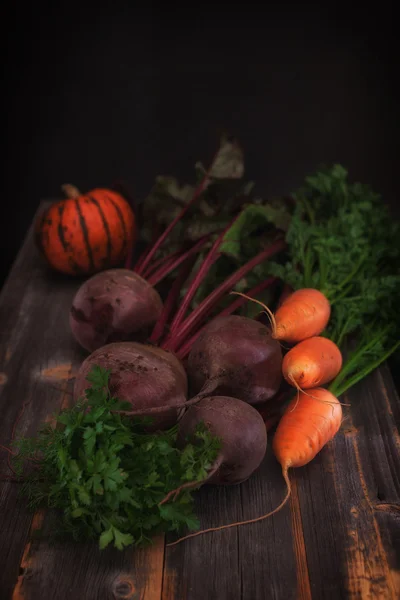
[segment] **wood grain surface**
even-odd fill
[[[400,403],[389,370],[385,365],[351,391],[345,401],[351,403],[339,434],[309,465],[291,473],[293,495],[287,506],[272,518],[254,524],[206,534],[171,547],[165,544],[174,540],[158,537],[150,548],[122,552],[112,549],[100,552],[95,544],[56,543],[49,540],[54,516],[45,512],[31,513],[18,493],[20,484],[15,482],[7,464],[7,453],[0,449],[0,598],[6,600],[126,599],[139,600],[280,600],[397,599],[400,594]],[[31,229],[0,296],[0,444],[9,446],[14,421],[25,406],[16,433],[33,434],[41,423],[70,401],[70,377],[84,356],[71,337],[68,324],[68,309],[80,281],[56,275],[47,270],[35,249]],[[286,490],[279,469],[269,447],[262,467],[249,481],[234,487],[206,487],[197,493],[196,508],[203,528],[259,516],[279,504]]]

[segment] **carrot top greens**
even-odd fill
[[[182,451],[176,445],[177,427],[155,434],[148,433],[142,428],[148,419],[127,419],[113,412],[127,407],[116,399],[111,397],[108,388],[109,373],[99,367],[94,367],[88,378],[92,385],[86,392],[86,399],[56,416],[57,427],[47,424],[35,438],[17,440],[16,445],[19,451],[14,461],[19,473],[26,474],[22,489],[23,494],[29,496],[31,507],[45,506],[56,509],[62,514],[62,533],[71,535],[78,541],[97,537],[101,550],[111,543],[120,550],[132,544],[137,545],[150,542],[153,535],[159,532],[177,531],[185,526],[192,530],[199,527],[193,512],[193,502],[190,490],[184,490],[176,501],[160,506],[160,502],[168,493],[186,482],[200,482],[207,478],[207,472],[219,452],[220,442],[201,424],[196,430],[195,443],[188,443]],[[27,460],[32,467],[30,472],[25,473]]]
[[[399,315],[400,291],[399,252],[400,227],[391,218],[379,195],[373,192],[369,186],[348,181],[347,171],[339,164],[306,178],[305,185],[293,195],[296,204],[286,236],[288,251],[283,263],[270,265],[270,272],[279,277],[294,288],[312,287],[320,290],[329,298],[332,308],[332,316],[325,334],[336,343],[347,356],[341,372],[330,386],[330,391],[339,396],[372,371],[399,347]]]

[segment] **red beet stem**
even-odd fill
[[[200,303],[192,312],[180,326],[178,330],[162,345],[165,348],[173,351],[184,343],[188,338],[210,307],[215,305],[223,295],[232,289],[237,282],[241,280],[244,276],[256,266],[268,258],[281,251],[286,247],[284,239],[279,239],[250,260],[229,277]]]
[[[173,283],[165,301],[161,314],[154,327],[149,341],[156,344],[162,335],[163,335],[165,327],[178,299],[181,288],[183,284],[190,272],[196,259],[196,256],[190,256],[182,265],[176,278]]]
[[[133,271],[139,274],[139,271],[144,260],[148,254],[151,248],[151,244],[149,244],[149,246],[144,250],[135,263],[135,264],[133,267]]]
[[[209,181],[208,171],[196,189],[191,200],[190,201],[167,227],[150,249],[144,259],[136,270],[137,274],[142,274],[149,264],[151,260],[175,226],[179,222],[205,189]]]
[[[182,360],[188,355],[193,345],[206,325],[205,325],[200,329],[184,343],[176,353],[178,357]],[[219,317],[226,316],[231,314],[248,301],[244,297],[239,297],[215,316]],[[253,297],[265,289],[271,286],[278,279],[271,277],[258,284],[245,293],[250,297]]]
[[[169,262],[147,278],[148,282],[153,286],[155,286],[172,271],[182,264],[187,258],[196,254],[206,242],[209,239],[210,235],[206,235],[197,241],[190,249],[183,253],[174,260],[169,263]]]
[[[146,279],[147,278],[159,268],[164,265],[170,260],[175,258],[181,254],[181,250],[177,250],[167,255],[162,257],[157,260],[143,271],[142,276],[142,277]]]
[[[151,240],[142,253],[136,261],[134,267],[133,265],[133,270],[134,272],[138,272],[138,270],[141,266],[144,260],[148,254],[151,249],[153,244],[157,241],[159,234],[159,225],[155,224],[153,228]]]
[[[238,215],[236,215],[221,233],[213,244],[206,257],[193,279],[171,324],[171,333],[172,335],[179,327],[182,322],[197,291],[201,283],[212,266],[219,256],[218,249],[223,241],[225,234],[231,227],[238,217]]]
[[[176,262],[182,257],[182,253],[179,251],[168,257],[158,268],[154,269],[147,269],[146,272],[141,275],[145,279],[150,282],[152,278],[155,279],[158,274],[164,272],[169,273],[173,264],[172,270],[182,262]],[[184,260],[184,256],[182,260]]]

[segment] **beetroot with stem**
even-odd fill
[[[162,315],[163,305],[160,295],[153,286],[158,283],[172,271],[191,257],[195,257],[207,239],[206,235],[189,249],[173,260],[172,264],[164,265],[147,280],[136,273],[126,269],[114,269],[98,273],[84,282],[75,295],[70,312],[70,327],[75,338],[82,347],[89,351],[93,351],[105,344],[115,341],[125,341],[146,336],[148,332],[148,328],[154,326]]]
[[[204,394],[208,391],[225,395],[233,395],[242,400],[254,405],[262,403],[273,397],[279,389],[282,379],[282,352],[279,342],[273,339],[269,328],[253,319],[235,315],[214,318],[203,330],[193,345],[188,357],[187,368],[191,395]]]
[[[206,326],[206,325],[199,330],[182,345],[176,353],[178,357],[182,360],[188,355],[194,343]],[[247,292],[247,297],[252,298],[272,285],[277,281],[276,278],[271,277],[263,281]],[[218,317],[227,316],[233,313],[244,304],[247,302],[247,299],[240,297],[235,300],[228,306],[218,313]]]
[[[154,420],[151,429],[165,429],[174,425],[177,421],[179,410],[186,402],[187,394],[187,379],[185,371],[179,360],[172,354],[159,348],[133,342],[119,342],[106,345],[92,353],[82,364],[76,376],[74,388],[74,400],[77,401],[84,396],[85,390],[91,386],[86,378],[94,365],[110,370],[109,388],[111,395],[131,404],[133,410],[141,410],[143,414],[148,414],[153,407],[161,408]]]
[[[196,481],[185,484],[167,495],[161,503],[166,502],[177,495],[181,490],[205,484],[227,485],[238,484],[248,479],[260,465],[265,455],[267,446],[267,436],[265,424],[258,411],[248,404],[234,397],[222,396],[212,396],[201,399],[198,404],[189,408],[179,422],[178,435],[178,445],[184,447],[187,440],[191,440],[199,424],[203,423],[212,434],[220,439],[221,445],[218,457],[210,468],[206,479],[201,482]]]
[[[88,351],[93,351],[104,344],[114,341],[130,340],[139,332],[143,332],[158,321],[162,311],[162,301],[157,291],[151,288],[159,283],[189,257],[195,255],[209,238],[209,234],[204,236],[184,252],[179,252],[163,261],[156,268],[151,264],[151,260],[174,227],[205,189],[210,181],[210,177],[207,173],[196,190],[191,200],[168,226],[158,239],[152,243],[138,260],[134,269],[135,273],[128,277],[129,269],[117,269],[100,273],[98,278],[92,278],[86,281],[76,293],[70,313],[70,323],[72,332],[77,341]],[[141,273],[148,273],[148,278],[141,277]]]
[[[250,271],[256,266],[284,249],[286,246],[284,239],[277,239],[267,248],[262,251],[254,257],[232,274],[199,304],[185,320],[176,331],[172,331],[163,343],[163,347],[176,351],[189,337],[203,320],[206,315],[209,314],[210,309],[228,292]]]

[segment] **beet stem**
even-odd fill
[[[159,283],[170,273],[179,266],[189,257],[197,253],[206,242],[210,236],[209,234],[204,236],[193,245],[190,249],[183,253],[170,263],[164,265],[147,279],[149,283],[153,286],[155,286]]]
[[[135,264],[132,270],[135,272],[137,272],[144,260],[148,254],[153,244],[157,241],[159,233],[159,228],[157,224],[155,224],[153,228],[151,241],[147,245],[144,250],[135,263]]]
[[[143,260],[136,269],[137,274],[142,274],[149,264],[151,260],[178,222],[179,222],[205,189],[209,182],[209,170],[205,175],[195,191],[192,198],[172,222],[168,225],[164,231],[153,245]]]
[[[139,273],[139,270],[144,260],[148,254],[150,250],[151,246],[149,244],[149,247],[145,248],[145,249],[139,257],[134,266],[133,269],[134,272]]]
[[[171,324],[171,331],[172,335],[179,327],[184,318],[195,295],[198,289],[200,284],[204,279],[214,262],[219,258],[218,249],[223,241],[225,235],[239,216],[237,214],[221,233],[218,237],[209,251],[206,257],[192,281],[184,297],[180,307],[175,316]]]
[[[177,250],[157,260],[152,264],[142,273],[142,277],[147,278],[156,271],[160,267],[165,265],[170,260],[175,258],[180,255],[181,250]]]
[[[237,282],[241,280],[244,276],[256,266],[268,258],[281,251],[287,246],[283,239],[279,239],[254,257],[230,276],[223,282],[197,306],[181,325],[179,329],[175,334],[170,336],[162,346],[164,349],[168,349],[173,351],[184,343],[209,309],[217,303],[223,295],[232,289]]]
[[[179,359],[182,360],[189,354],[194,343],[206,326],[205,325],[200,329],[181,346],[176,353]],[[216,317],[221,317],[229,315],[246,303],[246,298],[240,297],[231,303],[231,304],[216,315]],[[255,286],[246,293],[250,297],[256,296],[259,293],[273,284],[278,279],[272,277],[267,279]]]
[[[196,256],[189,256],[183,264],[169,292],[164,304],[161,314],[154,327],[149,341],[156,344],[162,335],[163,335],[165,327],[177,301],[178,300],[181,288],[184,282],[187,278],[191,270],[196,259]]]

